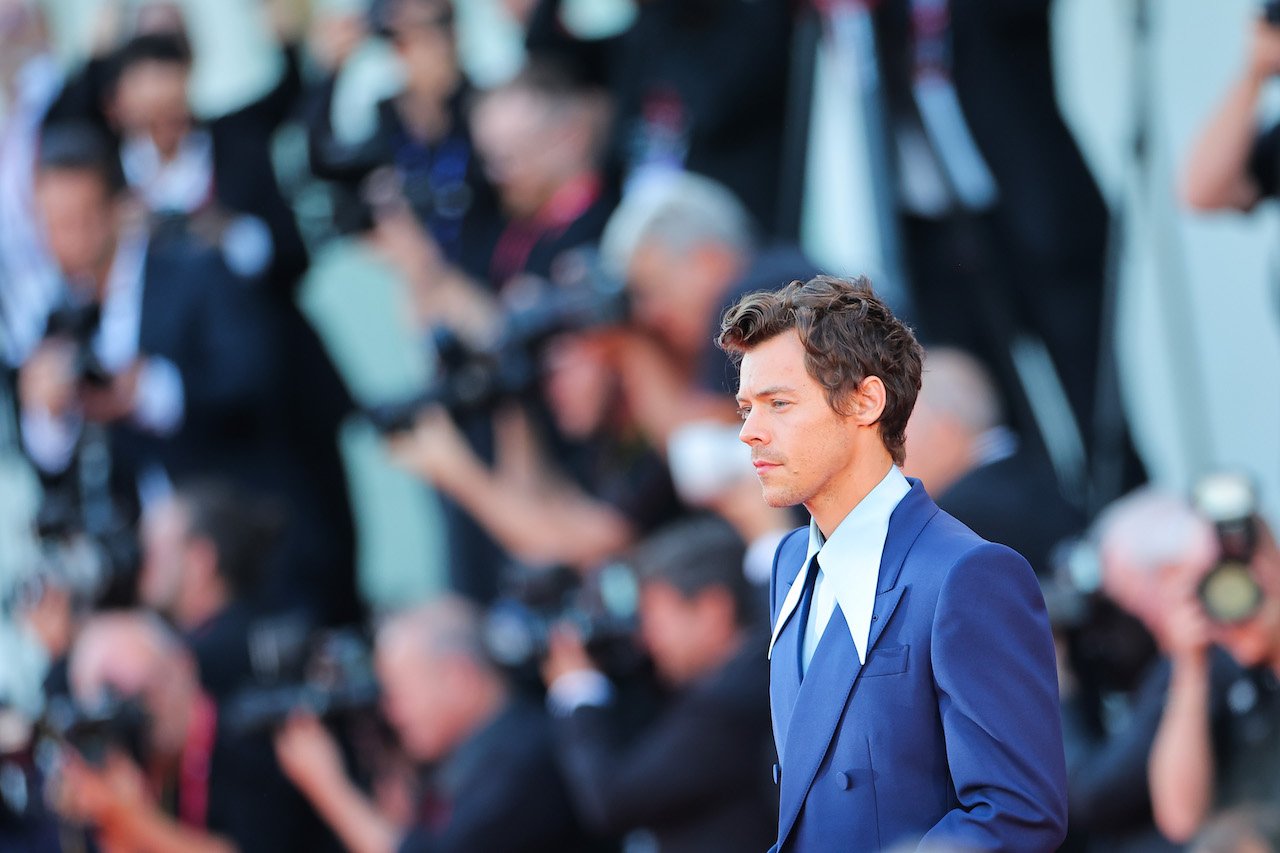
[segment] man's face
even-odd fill
[[[695,599],[686,599],[678,589],[663,581],[654,580],[643,583],[640,593],[639,610],[641,637],[660,676],[672,685],[684,684],[697,675],[698,652],[702,643],[702,614]]]
[[[118,83],[114,105],[115,118],[125,135],[149,138],[163,154],[170,155],[175,152],[190,129],[191,117],[187,92],[190,71],[183,64],[174,62],[145,61],[134,64],[122,74]]]
[[[454,725],[449,698],[449,667],[446,662],[419,649],[407,638],[395,637],[377,648],[375,666],[382,693],[383,712],[409,756],[424,763],[437,760],[452,750]]]
[[[667,344],[673,352],[687,359],[693,359],[708,345],[714,312],[722,295],[731,282],[705,252],[676,253],[655,242],[646,242],[639,246],[632,257],[627,274],[633,314],[637,322]]]
[[[109,259],[114,247],[119,216],[118,207],[100,178],[88,170],[53,169],[43,173],[38,177],[36,196],[48,247],[60,270],[69,280],[92,279]]]
[[[480,102],[472,117],[474,141],[489,176],[499,191],[504,208],[515,218],[528,218],[536,214],[549,199],[573,167],[571,162],[576,156],[570,148],[570,132],[558,126],[549,104],[535,94],[521,90],[495,92]]]
[[[181,595],[185,575],[188,540],[188,521],[186,513],[180,505],[173,502],[166,502],[147,514],[142,527],[143,558],[139,581],[139,597],[145,605],[161,613],[172,613]]]
[[[108,690],[121,697],[138,701],[145,710],[150,722],[148,745],[156,756],[170,758],[180,754],[185,743],[197,688],[194,670],[190,660],[173,650],[159,647],[152,636],[137,630],[115,632],[103,639],[99,648],[82,652],[93,656],[91,664],[81,670],[73,687],[80,702],[94,702]]]
[[[600,428],[609,412],[616,376],[597,348],[588,337],[567,335],[556,340],[548,347],[543,360],[544,377],[543,388],[558,427],[568,437],[580,439],[587,438]]]
[[[830,407],[824,389],[806,372],[803,348],[797,333],[790,329],[748,350],[742,358],[738,401],[744,421],[739,438],[751,447],[752,458],[766,503],[777,508],[804,503],[810,510],[839,487],[841,479],[853,470],[856,461],[855,438],[857,428],[852,419],[839,414]]]
[[[425,98],[444,99],[454,92],[460,80],[451,6],[446,2],[410,2],[404,4],[392,23],[391,41],[404,72],[407,89],[414,94]]]

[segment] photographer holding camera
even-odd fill
[[[613,358],[623,383],[627,403],[650,442],[662,450],[680,426],[705,418],[733,421],[733,413],[726,400],[736,389],[737,368],[714,344],[723,311],[747,292],[775,289],[792,280],[810,278],[817,270],[794,246],[760,244],[750,214],[729,189],[709,179],[688,172],[657,176],[630,191],[610,218],[601,243],[601,254],[609,270],[625,278],[632,303],[632,324],[626,334],[615,336]]]
[[[1257,121],[1257,111],[1265,84],[1280,72],[1280,4],[1273,1],[1264,5],[1263,13],[1253,26],[1246,63],[1194,144],[1183,175],[1182,194],[1187,204],[1198,210],[1251,210],[1260,200],[1280,194],[1280,123],[1260,130]]]
[[[254,616],[254,599],[280,525],[268,506],[249,497],[225,482],[213,480],[179,486],[172,496],[148,508],[142,519],[142,564],[137,586],[140,602],[165,616],[183,633],[195,656],[203,688],[219,701],[253,681],[250,640]]]
[[[1203,480],[1197,489],[1196,512],[1184,511],[1180,524],[1189,543],[1173,597],[1149,604],[1166,609],[1172,670],[1167,697],[1150,756],[1149,780],[1155,825],[1170,839],[1181,842],[1190,839],[1214,811],[1249,804],[1280,803],[1280,681],[1280,553],[1266,524],[1256,514],[1256,501],[1246,480],[1221,476]],[[1246,672],[1223,691],[1226,702],[1217,703],[1211,650],[1215,644],[1226,650]],[[1214,721],[1219,712],[1228,718],[1225,743],[1214,749]]]
[[[219,729],[216,704],[201,688],[195,658],[157,617],[146,612],[113,612],[92,616],[82,629],[70,656],[69,677],[74,700],[87,713],[105,712],[111,729],[130,736],[108,737],[99,756],[89,749],[84,756],[68,751],[56,791],[56,806],[65,819],[90,827],[104,850],[126,850],[138,853],[217,853],[300,849],[302,834],[289,817],[301,804],[282,777],[263,773],[261,763],[233,749],[233,741]]]
[[[742,573],[744,545],[732,529],[711,517],[676,521],[640,544],[633,563],[640,582],[639,611],[640,635],[658,673],[674,692],[670,704],[644,729],[626,741],[620,738],[623,712],[612,685],[588,655],[578,634],[565,626],[554,632],[542,671],[555,724],[558,753],[578,809],[594,829],[612,833],[647,830],[663,853],[763,849],[773,839],[776,803],[766,770],[771,760],[767,670],[761,634],[753,630],[761,601]]]
[[[578,850],[582,841],[564,785],[556,768],[545,714],[519,700],[487,656],[482,645],[480,616],[473,606],[458,598],[443,598],[392,616],[378,631],[375,656],[385,714],[410,760],[433,767],[413,826],[406,826],[383,813],[346,775],[337,744],[313,716],[294,716],[276,736],[276,751],[287,774],[353,853],[381,853],[421,851],[548,851]]]

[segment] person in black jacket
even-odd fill
[[[555,721],[557,751],[578,810],[593,827],[608,832],[649,831],[663,853],[764,850],[774,837],[776,802],[767,776],[770,761],[767,664],[762,635],[752,630],[756,599],[743,574],[744,545],[728,526],[708,517],[676,522],[643,542],[633,562],[640,579],[640,633],[660,675],[675,691],[669,706],[635,738],[622,739],[613,687],[591,662],[576,635],[562,630],[555,636],[543,672]]]
[[[1063,497],[1052,468],[1036,445],[1023,442],[1005,423],[996,385],[982,364],[963,351],[940,347],[928,350],[923,385],[907,428],[907,456],[904,472],[919,479],[941,507],[988,540],[1010,546],[1025,557],[1039,576],[1051,575],[1054,548],[1085,528],[1084,516]]]
[[[353,853],[455,853],[521,851],[572,851],[582,848],[582,836],[554,760],[545,713],[517,698],[483,651],[480,614],[463,599],[443,598],[403,612],[386,622],[377,636],[375,663],[381,687],[383,711],[410,760],[431,766],[413,826],[404,826],[388,817],[346,777],[337,744],[315,717],[294,716],[276,737],[276,750],[284,770]]]
[[[156,615],[143,611],[117,611],[93,615],[84,625],[70,656],[69,677],[73,698],[88,713],[112,708],[115,701],[132,703],[145,714],[147,724],[132,756],[126,743],[110,741],[100,763],[70,751],[66,752],[55,804],[65,818],[89,827],[105,848],[193,853],[270,853],[320,850],[304,827],[315,827],[315,818],[271,761],[271,753],[223,727],[216,704],[200,687],[198,668],[190,652]]]
[[[609,152],[610,168],[629,180],[652,170],[686,170],[722,182],[740,198],[769,235],[777,234],[782,153],[790,61],[793,4],[780,0],[649,0],[637,4],[635,21],[622,34],[606,40],[580,39],[570,33],[561,19],[563,0],[539,0],[528,23],[527,44],[531,56],[551,56],[574,65],[581,76],[606,87],[617,103]]]
[[[376,123],[368,137],[353,141],[341,139],[334,130],[331,116],[339,76],[347,59],[365,36],[365,22],[355,15],[328,15],[319,22],[318,56],[329,73],[310,98],[306,113],[311,172],[334,185],[335,227],[342,232],[367,232],[377,224],[369,195],[376,195],[373,173],[389,168],[414,214],[438,247],[442,258],[475,277],[485,277],[499,223],[496,199],[479,163],[468,122],[468,101],[473,93],[458,64],[453,8],[450,0],[397,0],[374,7],[374,22],[393,47],[405,80],[401,92],[376,104]]]
[[[43,138],[37,177],[37,199],[51,254],[63,279],[67,306],[91,322],[78,332],[56,324],[19,370],[19,388],[24,446],[46,482],[74,489],[84,482],[79,464],[102,448],[110,462],[111,494],[126,519],[136,515],[140,504],[165,492],[174,483],[212,473],[286,503],[289,513],[278,563],[265,580],[263,594],[275,610],[299,609],[316,622],[347,622],[359,608],[351,557],[343,558],[341,517],[332,493],[316,485],[324,459],[293,425],[294,394],[322,398],[322,384],[285,383],[287,358],[281,318],[270,295],[237,281],[216,249],[182,231],[155,233],[133,217],[116,158],[103,138],[86,126],[50,128]],[[332,431],[328,449],[337,464]]]

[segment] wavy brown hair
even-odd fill
[[[830,407],[839,414],[848,415],[847,400],[867,376],[879,376],[886,388],[886,403],[878,422],[882,441],[898,466],[905,460],[905,429],[921,386],[923,351],[912,332],[873,291],[867,277],[847,278],[819,276],[807,281],[794,281],[777,291],[760,291],[744,296],[724,313],[717,344],[736,359],[761,343],[794,328],[804,348],[806,371],[824,388]]]

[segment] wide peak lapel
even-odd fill
[[[775,746],[780,757],[784,754],[787,734],[801,685],[799,662],[799,644],[802,633],[796,619],[783,628],[775,644],[770,661],[770,695]]]
[[[819,643],[798,691],[780,753],[782,770],[780,798],[780,843],[784,841],[796,819],[834,735],[861,667],[848,625],[840,608],[836,607]]]
[[[896,586],[902,566],[908,553],[926,524],[940,510],[925,491],[919,480],[909,479],[912,488],[901,500],[891,515],[886,539],[882,554],[877,585],[877,614],[880,607],[879,597]],[[882,627],[885,619],[882,615],[879,620]]]

